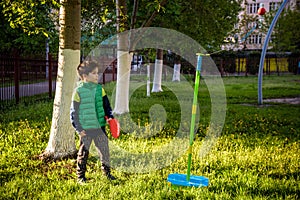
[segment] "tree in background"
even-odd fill
[[[57,22],[58,17],[57,11],[59,4],[54,1],[50,0],[40,1],[29,0],[17,1],[9,1],[5,0],[0,2],[0,17],[1,25],[0,40],[0,51],[5,52],[9,52],[17,48],[20,53],[25,54],[30,54],[40,52],[45,52],[45,45],[40,45],[46,43],[47,38],[49,38],[49,44],[51,53],[56,53],[58,49],[58,45]]]
[[[116,1],[117,5],[117,14],[119,8],[122,19],[127,19],[126,24],[135,23],[129,27],[139,28],[153,26],[174,29],[189,36],[197,41],[207,49],[211,51],[218,49],[219,50],[224,41],[224,39],[230,33],[237,21],[237,15],[240,9],[239,1],[224,0],[210,1],[185,1],[181,0],[167,1],[165,0],[149,2],[144,0],[127,2],[128,4],[122,0],[123,1]],[[128,60],[118,64],[118,80],[122,77],[124,81],[121,85],[117,83],[117,91],[115,105],[115,112],[118,114],[128,112],[128,90],[130,66]],[[162,74],[161,70],[155,70],[156,85],[161,85],[161,80],[159,74]],[[126,7],[132,9],[132,13],[128,12],[128,17],[125,11],[120,10]],[[162,91],[154,87],[151,91],[155,92]],[[119,73],[121,66],[125,70],[121,73]],[[128,31],[128,28],[123,29]],[[159,57],[157,53],[157,60]],[[117,57],[122,59],[120,56]]]
[[[274,29],[273,34],[274,36],[270,42],[270,46],[273,46],[274,51],[285,52],[300,52],[300,9],[299,5],[295,5],[294,9],[287,9],[283,11],[278,20]],[[274,16],[274,12],[272,16]]]
[[[236,1],[226,0],[210,0],[206,1],[200,0],[190,1],[178,0],[170,1],[166,4],[162,14],[156,18],[153,24],[161,23],[161,27],[173,29],[182,33],[190,37],[198,42],[202,46],[210,52],[214,51],[219,50],[224,43],[224,39],[229,36],[234,28],[234,26],[238,21],[238,14],[241,9],[241,0]]]
[[[115,2],[113,1],[98,0],[96,1],[82,0],[81,3],[81,56],[83,59],[90,53],[92,49],[96,48],[101,42],[117,33],[115,25],[116,23]]]
[[[153,12],[150,18],[152,19],[150,25],[166,28],[173,29],[189,36],[198,42],[209,51],[219,50],[225,39],[231,32],[237,20],[237,15],[241,5],[236,1],[226,1],[222,0],[216,1],[191,1],[175,0],[173,1],[163,1],[157,6],[153,5],[150,7],[150,2],[147,6],[151,8],[156,8],[158,12]],[[160,87],[161,83],[161,80],[162,60],[158,59],[164,57],[158,54],[157,53],[156,58],[154,76],[155,80],[153,85],[152,92],[158,92],[162,91]],[[180,58],[176,60],[176,65],[177,70],[180,65]],[[142,25],[149,24],[147,19],[143,19]],[[183,47],[190,44],[179,44]],[[138,17],[143,18],[143,15],[139,14]],[[145,15],[145,16],[149,15],[149,10]],[[180,40],[175,42],[180,43]]]
[[[151,92],[161,92],[163,91],[161,85],[163,66],[163,50],[161,49],[157,49],[156,52],[156,57],[155,62],[154,73],[153,84]]]

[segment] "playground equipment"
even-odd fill
[[[257,27],[257,24],[255,24],[247,34],[246,32],[246,35],[241,39],[240,43],[243,43],[252,33]]]
[[[258,15],[264,15],[266,13],[266,9],[264,7],[260,7],[258,10]]]
[[[178,173],[173,174],[169,174],[167,180],[171,185],[180,186],[201,187],[208,186],[209,182],[209,179],[203,176],[199,176],[191,175],[191,170],[192,152],[192,148],[194,140],[194,132],[195,120],[197,108],[197,100],[200,77],[202,62],[202,56],[205,56],[209,54],[197,54],[198,56],[196,74],[193,102],[192,111],[191,123],[190,132],[190,137],[188,153],[188,157],[187,174],[176,174]]]
[[[261,55],[259,67],[258,80],[258,105],[261,105],[262,103],[262,77],[263,73],[264,61],[266,53],[270,39],[271,34],[276,23],[279,17],[279,16],[289,1],[290,0],[284,0],[284,1],[281,5],[276,14],[270,26],[265,39]]]

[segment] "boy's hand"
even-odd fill
[[[84,130],[80,132],[80,137],[82,137],[86,136],[86,134],[85,130]]]
[[[106,118],[106,121],[108,122],[113,119],[111,118]]]

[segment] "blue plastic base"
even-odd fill
[[[209,179],[203,176],[195,176],[191,175],[189,181],[187,181],[187,175],[185,174],[169,174],[167,180],[169,182],[173,185],[181,186],[198,187],[204,187],[208,186],[209,182]]]

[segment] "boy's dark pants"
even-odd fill
[[[103,129],[94,129],[92,130],[86,130],[86,136],[80,138],[80,147],[78,152],[77,161],[77,174],[78,178],[82,178],[85,177],[86,167],[90,147],[92,140],[93,140],[101,160],[102,165],[102,169],[105,173],[109,173],[110,171],[110,159],[107,135],[104,133]]]

